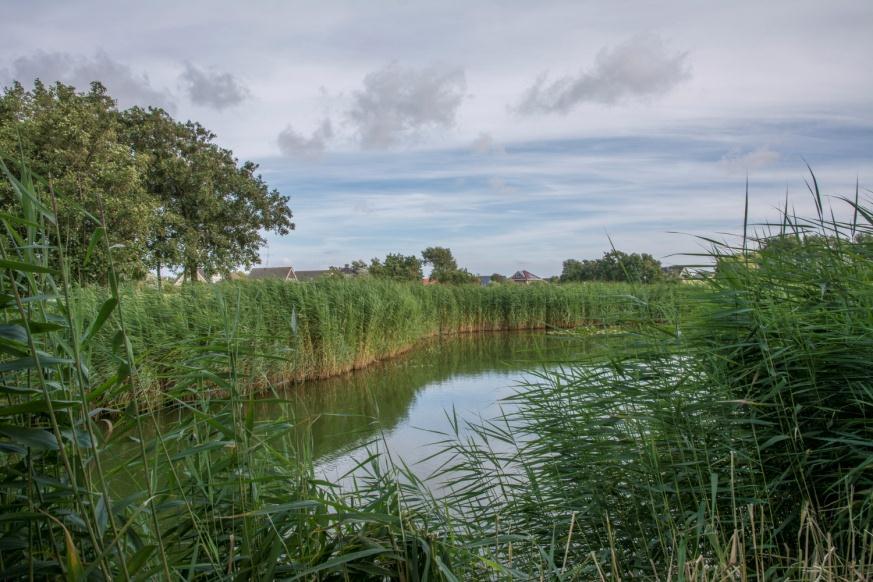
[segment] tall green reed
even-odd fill
[[[362,280],[328,280],[302,284],[273,281],[234,282],[215,285],[191,285],[169,292],[130,288],[122,291],[123,299],[118,315],[123,314],[138,359],[143,396],[160,403],[165,386],[173,381],[164,363],[180,359],[192,341],[215,334],[223,326],[221,301],[233,296],[238,316],[236,333],[264,357],[237,362],[255,379],[250,386],[254,391],[274,383],[324,377],[354,369],[404,352],[426,337],[476,331],[559,328],[593,323],[611,325],[654,319],[675,320],[681,296],[694,291],[678,285],[632,287],[616,284],[514,286],[430,286],[366,279]],[[112,335],[105,331],[90,347],[87,359],[97,375],[106,375],[111,368]],[[106,298],[105,290],[83,289],[77,292],[76,305],[87,319]]]
[[[828,212],[813,178],[817,215],[805,220],[786,213],[778,223],[745,226],[741,243],[711,241],[715,270],[680,326],[643,329],[630,337],[624,349],[581,365],[550,371],[519,389],[513,412],[469,428],[474,438],[445,437],[443,454],[453,455],[441,476],[455,487],[446,499],[423,505],[435,512],[448,505],[460,517],[456,525],[486,545],[489,556],[535,577],[542,575],[568,579],[796,579],[855,580],[873,575],[871,523],[873,444],[873,383],[868,364],[873,358],[872,211],[856,198],[844,200],[855,219],[841,222]],[[501,532],[518,532],[524,539],[500,540]]]
[[[226,287],[211,294],[208,329],[191,329],[165,343],[162,399],[177,404],[178,420],[169,428],[148,404],[135,346],[144,340],[131,333],[132,311],[114,276],[95,304],[80,301],[82,291],[69,289],[66,262],[51,208],[54,195],[48,184],[31,176],[23,166],[15,173],[1,166],[15,192],[14,211],[0,214],[4,232],[0,239],[0,376],[0,576],[4,579],[166,579],[170,580],[257,579],[454,579],[448,564],[463,564],[468,551],[424,530],[409,516],[397,487],[379,470],[356,491],[342,492],[314,477],[312,459],[289,408],[279,421],[256,421],[248,387],[261,379],[242,363],[284,355],[260,354],[243,333],[243,290]],[[113,251],[112,234],[96,215],[82,212],[97,227],[91,243]],[[103,346],[101,368],[95,371],[90,362],[97,344]],[[334,320],[307,339],[322,342]],[[106,407],[107,402],[125,402],[123,409]],[[323,305],[311,313],[330,318]],[[223,397],[211,398],[216,387]],[[277,397],[275,407],[287,406]]]

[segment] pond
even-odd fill
[[[419,478],[427,478],[441,463],[440,457],[430,458],[436,450],[432,445],[443,438],[440,433],[451,432],[454,416],[458,418],[464,436],[464,421],[493,418],[507,405],[502,400],[520,388],[521,384],[543,370],[580,359],[588,349],[589,342],[573,337],[536,332],[493,332],[433,338],[406,354],[352,373],[324,380],[307,382],[290,388],[283,395],[292,401],[298,422],[306,419],[311,429],[312,449],[317,474],[334,483],[339,482],[374,450],[388,453],[394,462],[405,462]],[[262,418],[275,414],[275,408],[265,404],[257,413]]]
[[[434,444],[452,431],[453,420],[457,417],[460,437],[465,435],[465,422],[493,418],[510,404],[501,401],[523,387],[523,383],[542,371],[581,359],[594,345],[603,343],[604,337],[583,338],[541,332],[489,332],[437,337],[423,342],[405,354],[344,375],[286,386],[280,391],[257,401],[253,412],[257,420],[288,420],[298,427],[296,448],[307,450],[314,461],[317,477],[341,485],[364,469],[357,466],[377,451],[397,463],[403,462],[421,479],[427,478],[443,463]],[[185,410],[173,410],[160,415],[162,430],[172,431]],[[139,450],[131,445],[126,454],[137,455]]]

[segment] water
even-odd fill
[[[349,374],[321,381],[307,382],[289,389],[283,396],[292,401],[298,421],[307,421],[311,427],[313,451],[317,473],[331,482],[339,482],[373,451],[387,452],[394,462],[404,461],[421,478],[429,477],[444,459],[438,456],[425,460],[436,452],[435,443],[452,431],[453,421],[457,417],[462,438],[465,422],[493,418],[510,404],[501,401],[523,387],[522,383],[545,369],[578,359],[588,347],[578,340],[539,332],[469,334],[430,340],[404,356]],[[275,413],[265,406],[258,414],[263,418]]]
[[[465,422],[493,418],[511,404],[501,401],[523,387],[522,383],[547,369],[580,359],[594,344],[589,341],[541,332],[467,334],[436,338],[424,342],[406,354],[351,373],[323,380],[291,385],[256,402],[253,413],[258,420],[286,420],[296,426],[297,450],[307,449],[315,462],[316,475],[330,482],[343,484],[363,470],[357,466],[377,451],[397,463],[404,462],[420,478],[427,479],[446,458],[432,456],[437,450],[433,444],[452,432],[453,419],[457,418],[460,437],[465,435]],[[161,414],[162,432],[170,432],[188,412],[183,408]],[[138,447],[129,446],[126,451],[120,451],[117,459],[123,467],[126,457],[138,455]]]

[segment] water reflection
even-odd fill
[[[412,467],[419,476],[426,477],[438,466],[440,459],[419,462],[432,452],[427,446],[440,438],[436,433],[449,431],[451,425],[446,415],[456,413],[460,419],[491,418],[499,413],[500,400],[516,390],[519,382],[532,372],[578,359],[587,348],[586,343],[540,332],[521,333],[484,333],[432,339],[404,356],[349,374],[321,381],[314,381],[291,387],[279,395],[291,401],[291,410],[283,411],[310,428],[312,449],[319,473],[327,479],[336,482],[367,455],[367,449],[387,450],[395,460],[402,460]],[[275,418],[280,409],[266,401],[256,408],[259,418]]]
[[[423,343],[403,356],[379,363],[362,370],[328,379],[286,386],[280,391],[256,400],[252,412],[259,421],[286,421],[293,426],[290,455],[300,458],[304,449],[315,461],[317,475],[331,482],[343,484],[347,482],[349,472],[373,451],[388,453],[395,462],[403,461],[421,478],[427,478],[444,459],[421,460],[435,452],[430,446],[441,438],[437,433],[450,431],[451,425],[446,414],[456,414],[460,421],[478,418],[492,418],[499,413],[502,399],[517,390],[520,382],[535,372],[577,360],[594,345],[603,344],[603,337],[588,341],[540,332],[493,332],[434,338]],[[172,455],[190,444],[186,427],[192,410],[183,407],[165,411],[160,416],[163,444]],[[138,474],[127,472],[127,461],[140,453],[133,439],[116,448],[112,469],[121,477],[115,482],[122,492],[141,485]],[[219,402],[215,402],[216,413],[229,414]],[[161,465],[156,472],[169,478],[168,468]],[[280,450],[286,443],[287,435],[274,443]],[[233,422],[228,416],[220,422]]]

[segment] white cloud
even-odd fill
[[[319,158],[324,153],[327,143],[333,136],[332,124],[329,119],[324,119],[319,127],[308,138],[296,131],[289,125],[279,134],[277,140],[280,151],[284,157],[313,160]]]
[[[737,149],[732,150],[723,156],[718,163],[728,174],[743,174],[753,170],[764,168],[775,164],[780,158],[780,153],[771,149],[767,146],[763,146],[752,150],[744,151]]]
[[[249,96],[249,90],[233,75],[212,70],[206,71],[189,63],[185,63],[185,69],[179,79],[193,103],[220,110],[242,103]]]
[[[451,69],[439,67],[430,67],[421,69],[405,68],[394,63],[382,69],[368,74],[364,79],[364,89],[355,93],[353,105],[347,113],[348,118],[355,129],[361,146],[365,149],[387,148],[415,138],[421,131],[432,128],[447,128],[454,125],[457,111],[464,99],[466,88],[466,78],[463,69]]]
[[[639,34],[612,48],[605,47],[599,51],[591,71],[583,71],[575,76],[566,76],[548,82],[548,75],[544,72],[524,94],[517,108],[522,114],[547,113],[568,113],[580,104],[585,102],[613,104],[632,99],[648,98],[664,94],[681,82],[690,78],[690,71],[687,61],[687,53],[670,53],[660,36],[653,34]]]
[[[176,106],[169,92],[156,89],[151,85],[148,75],[134,73],[131,68],[113,59],[102,50],[97,50],[93,58],[61,52],[51,52],[37,51],[29,55],[19,57],[14,60],[7,75],[27,86],[37,79],[49,84],[59,81],[74,86],[81,91],[87,90],[92,82],[99,81],[106,86],[111,96],[116,99],[120,107],[125,108],[135,105],[148,106],[160,106],[171,110]]]

